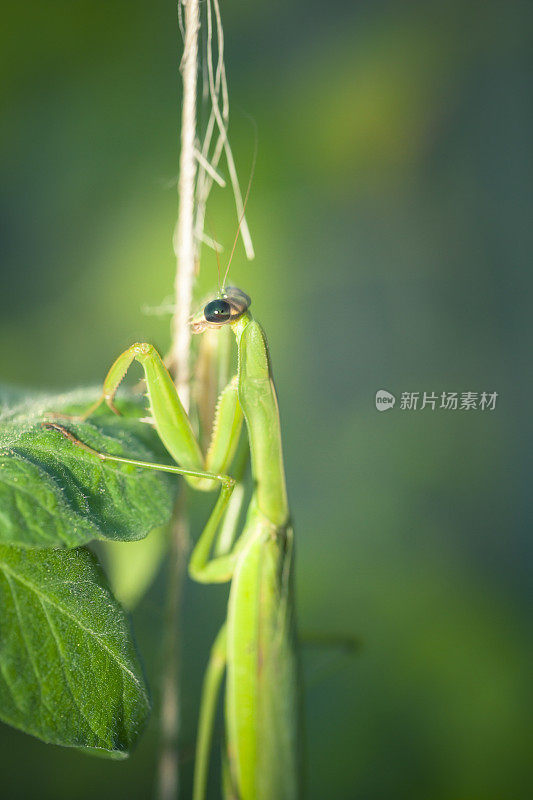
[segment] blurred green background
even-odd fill
[[[325,671],[326,654],[306,653],[309,795],[314,800],[527,800],[533,796],[532,728],[531,519],[525,439],[531,422],[532,160],[533,6],[527,2],[371,2],[300,0],[267,3],[226,1],[223,5],[232,114],[230,134],[244,187],[248,178],[255,136],[248,114],[258,126],[258,159],[248,211],[258,257],[249,265],[238,247],[230,279],[252,295],[254,312],[267,331],[281,404],[289,487],[298,541],[297,584],[301,629],[356,633],[364,643],[359,654]],[[174,264],[170,238],[175,219],[180,87],[178,35],[173,1],[30,2],[5,6],[0,45],[2,115],[0,165],[1,233],[1,381],[12,385],[49,389],[99,383],[112,359],[133,340],[150,339],[164,351],[169,343],[169,318],[142,315],[142,304],[157,306],[172,290]],[[50,747],[1,725],[1,795],[8,798],[148,798],[152,792],[157,742],[155,718],[135,754],[126,763],[110,763]],[[224,609],[225,589],[187,585],[185,616],[182,738],[187,752],[194,739],[201,672]],[[381,387],[391,391],[497,391],[495,411],[375,411],[374,394]],[[157,702],[164,581],[162,574],[132,618]],[[208,212],[219,237],[229,246],[236,226],[231,195],[218,191]],[[216,285],[216,262],[209,252],[202,262],[201,291]],[[183,797],[189,796],[192,760],[183,764]]]

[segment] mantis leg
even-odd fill
[[[126,458],[104,453],[97,451],[78,439],[69,431],[62,426],[52,422],[45,422],[43,426],[55,430],[78,446],[94,455],[102,461],[107,461],[126,464],[170,473],[196,479],[207,479],[211,482],[220,482],[221,490],[216,503],[199,541],[204,538],[213,538],[222,519],[235,485],[235,480],[229,476],[197,470],[183,468],[178,466],[161,464]]]
[[[351,634],[345,634],[314,632],[305,632],[300,635],[298,640],[299,646],[311,649],[323,649],[328,650],[332,649],[344,653],[351,654],[356,653],[362,648],[362,643],[359,637]]]
[[[236,537],[237,526],[238,526],[245,497],[245,492],[244,479],[249,463],[250,452],[247,437],[241,435],[238,446],[237,452],[234,458],[232,466],[232,475],[236,481],[236,485],[228,506],[215,546],[215,556],[221,556],[230,552]]]
[[[238,378],[234,376],[220,394],[218,398],[213,426],[213,430],[205,461],[205,466],[208,471],[226,473],[234,459],[236,450],[239,442],[243,419],[243,415],[238,396]],[[241,448],[237,469],[243,473],[246,463],[241,470],[242,448]]]
[[[137,342],[121,354],[113,364],[105,378],[102,395],[78,420],[86,420],[104,401],[115,414],[119,413],[114,403],[114,398],[120,384],[134,360],[140,363],[144,371],[150,414],[160,438],[173,459],[186,471],[182,473],[194,488],[206,491],[214,490],[215,486],[212,481],[196,477],[198,472],[225,474],[234,454],[242,424],[243,415],[238,400],[236,379],[230,382],[219,397],[211,444],[205,460],[187,414],[180,400],[171,377],[158,352],[151,344]]]
[[[346,634],[312,633],[307,633],[299,636],[298,643],[300,649],[322,651],[330,653],[330,657],[315,665],[309,673],[305,682],[305,687],[307,691],[311,690],[335,673],[342,665],[346,656],[353,657],[359,654],[363,645],[360,639],[354,635]]]
[[[226,625],[224,624],[218,634],[212,647],[209,661],[204,678],[200,710],[194,773],[194,787],[193,800],[205,800],[209,763],[217,701],[226,664]]]
[[[135,343],[121,354],[112,365],[104,381],[102,396],[78,419],[86,420],[104,401],[114,413],[119,414],[114,402],[114,397],[121,382],[134,360],[140,363],[144,371],[151,416],[162,442],[177,464],[189,471],[204,471],[204,459],[187,414],[182,405],[171,377],[158,352],[152,345],[145,343]],[[196,488],[210,490],[214,488],[212,482],[203,482],[191,474],[183,473],[188,481]]]
[[[215,556],[211,556],[218,529],[218,522],[214,526],[210,518],[194,548],[189,561],[189,574],[193,580],[202,583],[214,583],[227,582],[231,579],[240,550],[246,538],[246,523],[244,531],[234,544],[235,533],[238,522],[244,495],[242,481],[248,458],[247,448],[243,447],[241,451],[242,458],[237,466],[237,480],[235,488],[237,489],[237,502],[232,506],[230,501],[220,532],[218,540],[214,548]]]
[[[232,546],[244,496],[242,482],[248,461],[249,451],[247,444],[240,436],[243,417],[238,398],[237,378],[235,377],[222,392],[219,398],[213,431],[213,436],[206,459],[206,465],[213,470],[223,469],[232,461],[240,438],[240,447],[235,466],[237,495],[235,503],[230,503],[215,548],[217,558],[210,557],[219,526],[211,525],[211,517],[202,533],[192,553],[189,564],[189,575],[198,582],[207,583],[228,582],[231,578],[239,549]]]
[[[201,583],[224,583],[230,581],[233,575],[238,553],[235,546],[232,551],[221,556],[211,558],[210,554],[217,531],[218,523],[222,519],[227,502],[226,502],[217,521],[216,525],[212,524],[212,516],[208,521],[191,555],[189,563],[189,574],[192,579]]]

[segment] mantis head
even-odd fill
[[[218,328],[222,325],[234,322],[246,312],[251,303],[250,297],[241,290],[235,287],[226,287],[222,294],[212,299],[203,306],[191,319],[191,327],[193,333],[201,333],[207,328]]]

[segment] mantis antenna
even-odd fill
[[[213,246],[216,254],[217,266],[218,285],[219,295],[222,295],[222,288],[220,279],[221,277],[221,269],[220,256],[218,242],[216,232],[206,214],[206,221],[210,230],[212,227],[212,234]]]
[[[238,224],[238,227],[230,254],[221,289],[221,294],[224,290],[231,263],[237,243],[241,228],[242,223],[244,218],[249,197],[250,192],[255,169],[257,154],[257,136],[255,139],[251,171],[246,193],[244,201],[243,208]],[[217,262],[218,260],[218,251],[217,253]]]

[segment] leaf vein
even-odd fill
[[[14,578],[34,592],[37,596],[56,608],[61,613],[73,621],[76,626],[94,638],[101,648],[107,652],[120,668],[130,679],[134,683],[144,696],[143,688],[140,682],[126,664],[125,665],[113,650],[108,647],[97,632],[86,626],[66,608],[62,605],[49,597],[29,581],[8,567],[4,564],[0,564],[0,568],[5,572],[9,572]]]

